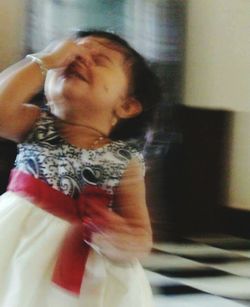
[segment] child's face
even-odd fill
[[[121,48],[117,47],[110,41],[104,38],[89,36],[87,37],[78,39],[77,42],[82,51],[82,56],[78,58],[66,68],[57,70],[50,72],[46,81],[46,93],[49,99],[56,104],[65,104],[64,108],[75,108],[79,113],[86,111],[99,112],[112,112],[116,105],[124,100],[127,96],[129,85],[129,78],[130,72],[128,63],[125,63],[125,57]]]

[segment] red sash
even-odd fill
[[[65,237],[59,253],[53,274],[52,281],[61,287],[79,295],[84,273],[86,263],[90,248],[84,240],[90,241],[92,232],[90,220],[85,213],[86,206],[91,206],[91,203],[99,204],[107,207],[111,201],[112,196],[102,189],[98,187],[90,185],[85,185],[83,190],[79,198],[74,199],[51,187],[47,183],[35,178],[31,175],[14,168],[11,172],[10,181],[7,190],[15,192],[22,195],[27,198],[31,199],[32,203],[44,210],[71,223],[71,225]]]

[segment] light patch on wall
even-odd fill
[[[27,0],[9,0],[7,1],[0,1],[0,70],[2,70],[22,57],[24,50],[24,40],[25,30],[26,20],[25,22],[26,14],[26,6]]]

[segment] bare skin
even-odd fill
[[[124,63],[124,57],[121,51],[111,47],[112,43],[104,39],[95,37],[88,37],[77,41],[67,40],[46,49],[38,55],[49,70],[45,81],[38,64],[25,59],[0,74],[0,136],[18,142],[22,141],[40,116],[40,108],[29,104],[29,99],[45,84],[45,91],[52,113],[56,116],[59,133],[70,143],[79,147],[88,148],[98,136],[105,136],[103,143],[97,145],[102,146],[110,141],[108,136],[114,126],[121,118],[126,119],[141,113],[141,104],[129,95],[129,68]],[[136,257],[142,257],[150,251],[152,244],[152,233],[146,204],[144,179],[140,163],[136,160],[132,160],[125,172],[115,196],[117,207],[117,212],[104,210],[93,205],[89,210],[88,214],[101,231],[96,237],[96,241],[105,255],[112,259],[120,261],[126,260]]]

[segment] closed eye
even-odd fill
[[[93,61],[94,59],[95,64],[99,66],[108,66],[109,64],[113,64],[113,63],[109,57],[103,54],[99,54],[99,55],[94,56]]]

